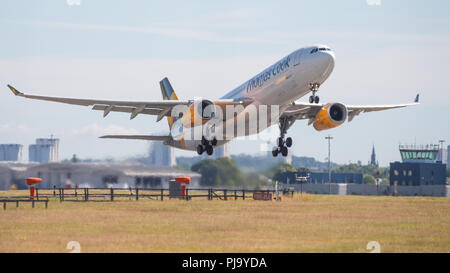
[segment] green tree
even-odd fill
[[[371,165],[360,166],[356,164],[350,164],[346,165],[343,165],[339,167],[332,170],[332,172],[337,173],[356,173],[369,174],[374,177],[384,178],[389,179],[389,168],[378,168]]]
[[[178,170],[183,170],[181,171],[186,170],[182,167],[184,166],[176,165],[172,167]]]
[[[73,154],[72,159],[70,160],[72,163],[76,163],[80,161],[79,160],[76,156],[76,154]]]
[[[364,174],[363,177],[363,183],[366,184],[375,184],[376,182],[375,178],[372,175],[368,174]]]
[[[309,168],[302,167],[298,167],[300,168],[297,168],[297,172],[304,172],[308,173],[311,172]]]
[[[282,181],[286,172],[295,172],[298,170],[295,168],[290,164],[288,164],[284,163],[277,166],[273,176],[273,180],[276,181]]]
[[[202,178],[201,179],[200,184],[206,186],[215,186],[216,184],[217,168],[212,159],[206,159],[200,161],[193,165],[192,164],[191,170],[195,172],[198,172],[202,174]]]
[[[208,159],[202,160],[191,166],[191,170],[202,174],[200,184],[204,186],[236,186],[245,184],[245,176],[232,159],[228,158],[220,158],[216,160]]]

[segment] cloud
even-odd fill
[[[32,129],[25,125],[17,124],[0,124],[0,134],[18,134],[27,133],[32,131]]]
[[[367,4],[371,6],[380,6],[381,4],[381,0],[366,0]]]
[[[129,26],[102,25],[98,24],[80,24],[51,21],[19,21],[5,20],[6,22],[16,24],[29,25],[47,27],[80,30],[91,30],[110,31],[129,32],[144,33],[165,36],[173,38],[197,40],[200,41],[223,42],[234,43],[251,43],[249,44],[274,43],[269,39],[260,39],[252,37],[232,36],[221,35],[216,32],[195,29],[195,30],[176,27],[170,27],[148,26],[143,27]]]

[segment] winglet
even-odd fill
[[[414,101],[415,103],[419,103],[419,94],[417,94],[415,100]]]
[[[10,90],[15,94],[13,95],[20,96],[24,94],[20,92],[16,89],[10,85],[9,84],[7,85]]]

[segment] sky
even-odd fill
[[[0,11],[0,142],[24,144],[24,157],[28,155],[28,146],[37,138],[53,136],[60,139],[60,158],[70,158],[74,153],[80,158],[114,158],[119,159],[146,154],[149,143],[142,141],[98,139],[103,134],[163,134],[169,131],[166,121],[156,122],[156,117],[141,115],[130,121],[129,114],[112,113],[104,119],[102,113],[85,107],[22,99],[12,95],[6,85],[11,84],[21,91],[34,94],[69,97],[143,101],[162,99],[158,81],[167,76],[181,100],[199,97],[215,100],[298,48],[318,44],[325,44],[332,48],[336,56],[334,71],[318,92],[322,102],[339,102],[347,104],[392,104],[412,102],[416,94],[420,93],[420,106],[359,115],[351,122],[334,129],[318,132],[305,121],[297,121],[287,132],[295,141],[290,151],[295,156],[310,156],[322,161],[328,154],[326,135],[332,135],[331,160],[341,164],[360,161],[367,164],[374,144],[381,167],[400,159],[398,144],[429,144],[444,140],[450,145],[450,76],[450,1],[360,0],[330,1],[143,1],[55,0],[39,1],[5,0]],[[260,154],[267,146],[262,140],[232,140],[230,153]],[[176,150],[176,156],[194,156],[195,152]]]

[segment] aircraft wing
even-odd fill
[[[309,124],[311,124],[314,119],[319,111],[324,105],[319,104],[298,102],[294,102],[293,104],[288,107],[282,115],[283,116],[287,116],[297,120],[306,119],[310,119]],[[353,120],[353,118],[363,112],[379,111],[417,105],[419,104],[419,94],[417,94],[415,99],[413,103],[402,104],[388,105],[346,105],[348,112],[348,120],[349,122]]]
[[[171,136],[163,136],[145,135],[105,135],[105,136],[98,137],[101,138],[120,139],[135,139],[142,140],[161,141],[168,141],[172,139]]]
[[[86,99],[42,96],[25,94],[19,91],[10,85],[7,87],[17,96],[33,99],[84,106],[92,106],[92,110],[98,110],[103,111],[103,117],[105,117],[111,112],[120,112],[131,113],[130,119],[135,118],[138,114],[157,115],[157,121],[159,121],[166,116],[171,116],[172,108],[181,105],[188,106],[194,103],[194,100],[169,100],[147,101],[140,102],[128,101],[114,101],[108,100]],[[243,97],[244,98],[215,100],[213,104],[224,109],[226,105],[243,105],[244,107],[253,102],[253,100],[249,98]]]
[[[72,98],[54,97],[31,95],[25,94],[19,91],[10,85],[8,86],[14,94],[14,95],[32,99],[56,102],[84,106],[93,106],[92,109],[104,111],[103,117],[106,117],[111,111],[116,112],[122,112],[131,113],[130,119],[134,118],[139,114],[158,115],[158,121],[165,116],[170,116],[171,110],[174,106],[181,105],[190,105],[193,101],[181,100],[170,100],[148,101],[144,102],[122,101],[101,100],[91,99],[80,99]]]

